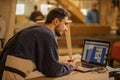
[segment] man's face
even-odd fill
[[[68,17],[65,17],[65,18],[58,22],[55,27],[55,34],[59,37],[60,35],[61,37],[63,33],[69,29],[67,29],[68,21]]]

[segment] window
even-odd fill
[[[25,5],[23,4],[17,4],[16,7],[16,15],[23,15],[24,13]]]
[[[41,12],[45,15],[47,15],[49,11],[49,9],[53,7],[53,6],[49,4],[50,5],[46,4],[43,4],[39,7],[41,8]]]

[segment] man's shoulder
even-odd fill
[[[36,26],[36,28],[34,28],[35,31],[39,33],[43,34],[47,36],[48,35],[49,37],[52,33],[53,35],[53,32],[43,25],[39,25],[41,26]]]

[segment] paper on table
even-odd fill
[[[109,70],[107,71],[120,71],[120,68],[113,68],[109,66],[107,66],[105,67]]]

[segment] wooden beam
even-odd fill
[[[73,17],[80,22],[85,23],[85,19],[83,13],[79,11],[81,10],[78,8],[72,3],[68,0],[56,0],[58,3],[62,5],[65,9],[69,10],[70,13],[71,11],[72,17]]]
[[[10,10],[5,12],[9,14],[7,15],[9,15],[7,19],[8,19],[7,24],[7,29],[5,39],[5,43],[12,37],[14,33],[15,22],[15,18],[16,4],[16,0],[7,0],[8,2],[7,6],[6,4],[7,8],[10,8],[8,9]],[[3,9],[4,9],[4,8],[3,7]],[[6,10],[7,10],[7,9],[6,8]]]

